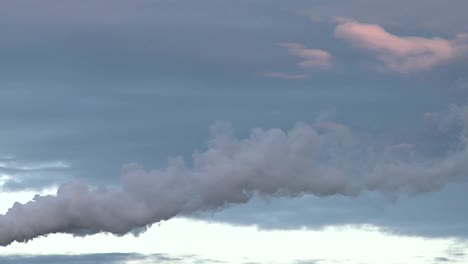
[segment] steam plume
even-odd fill
[[[246,139],[236,139],[228,125],[219,124],[213,129],[214,133],[206,151],[193,153],[193,163],[188,167],[180,157],[169,160],[168,166],[162,170],[147,171],[137,164],[131,164],[124,167],[119,186],[90,189],[87,185],[76,182],[63,185],[59,188],[56,195],[38,196],[26,204],[15,203],[5,215],[0,215],[0,245],[5,246],[15,241],[24,242],[39,236],[55,233],[66,233],[81,235],[105,232],[121,235],[131,232],[137,233],[154,223],[168,219],[181,214],[185,215],[195,212],[218,209],[231,204],[246,203],[255,194],[263,195],[296,197],[306,194],[321,196],[339,195],[354,196],[365,190],[376,190],[386,192],[394,192],[405,188],[414,192],[435,191],[451,179],[468,171],[467,159],[468,153],[465,149],[445,159],[427,164],[377,164],[359,177],[344,173],[350,164],[340,157],[355,140],[346,127],[333,123],[310,124],[300,123],[288,131],[277,129],[254,129]]]

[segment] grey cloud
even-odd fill
[[[140,263],[168,263],[166,264],[175,263],[209,263],[213,264],[218,263],[224,263],[216,260],[205,259],[198,256],[188,255],[175,256],[163,254],[152,254],[148,255],[136,253],[102,253],[100,254],[63,255],[6,255],[0,256],[0,262],[6,264],[60,264],[64,263],[81,264],[95,264],[99,263],[112,264],[125,264],[125,263],[138,261]]]
[[[61,263],[91,264],[94,263],[125,263],[130,260],[142,260],[147,257],[139,254],[113,253],[108,253],[106,254],[100,254],[78,255],[45,255],[41,256],[29,255],[8,255],[0,257],[0,262],[8,264],[21,264],[26,263],[37,264],[48,263],[46,264]]]
[[[439,263],[452,262],[452,260],[445,257],[437,257],[433,260],[437,263]]]

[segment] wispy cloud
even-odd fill
[[[331,60],[332,56],[326,51],[319,49],[307,49],[304,45],[296,43],[279,43],[278,45],[286,48],[290,54],[294,56],[302,59],[297,65],[304,70],[317,69],[322,70],[326,70],[331,69],[333,65]],[[282,79],[289,80],[303,80],[308,78],[311,76],[308,74],[291,74],[283,72],[266,72],[258,74],[265,77]]]
[[[401,73],[407,73],[426,70],[430,69],[438,65],[451,60],[455,58],[468,48],[468,34],[458,34],[454,39],[430,38],[411,36],[398,36],[387,31],[379,25],[361,23],[347,19],[338,19],[336,28],[334,32],[335,36],[348,42],[360,49],[367,51],[376,57],[376,59],[383,63],[383,68],[390,71]]]
[[[288,80],[303,80],[309,78],[309,75],[305,74],[291,74],[279,72],[265,72],[263,73],[259,73],[260,77],[261,76],[273,78],[283,79]]]
[[[300,67],[306,69],[322,69],[324,70],[332,68],[332,64],[331,60],[332,56],[326,51],[319,49],[307,49],[304,45],[296,43],[280,43],[279,45],[287,48],[290,54],[299,58],[303,59],[299,64]]]

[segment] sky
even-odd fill
[[[0,3],[0,258],[0,263],[14,264],[27,263],[194,263],[389,264],[466,263],[468,257],[468,124],[468,2],[464,0],[371,0],[218,1],[108,0],[19,0]]]

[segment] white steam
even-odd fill
[[[361,166],[348,159],[347,150],[356,143],[346,127],[335,123],[306,124],[301,122],[288,131],[277,129],[254,129],[248,138],[240,140],[234,137],[231,129],[223,123],[215,127],[213,137],[205,151],[193,153],[193,163],[188,167],[182,158],[171,159],[164,170],[147,171],[137,164],[132,164],[125,167],[118,187],[102,187],[91,189],[86,184],[72,183],[62,185],[54,196],[36,196],[32,201],[25,204],[15,203],[5,215],[0,215],[0,245],[5,246],[15,241],[22,242],[52,233],[66,233],[81,235],[105,232],[121,235],[131,232],[140,232],[150,225],[179,215],[222,208],[231,204],[245,203],[256,194],[262,195],[295,197],[307,194],[319,196],[342,195],[353,196],[367,190],[373,190],[393,193],[403,189],[412,192],[426,192],[439,189],[453,178],[462,176],[468,172],[468,151],[464,148],[443,159],[418,163],[389,162],[377,162],[371,166]],[[465,108],[457,108],[458,114],[454,116],[459,121],[465,117],[462,113],[468,113]]]

